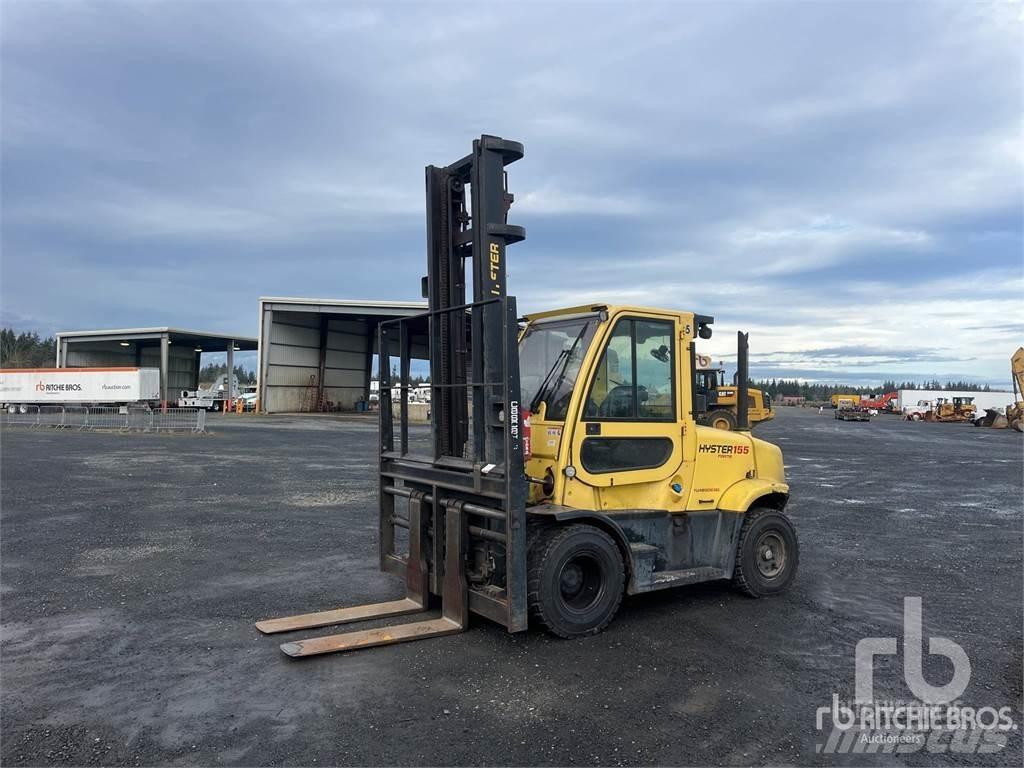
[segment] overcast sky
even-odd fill
[[[457,160],[482,131],[524,142],[527,154],[508,174],[516,200],[509,221],[526,226],[528,238],[509,252],[510,285],[525,310],[598,300],[690,309],[715,316],[717,334],[704,349],[725,358],[738,327],[750,330],[755,374],[866,381],[889,376],[969,376],[1006,384],[1009,356],[1024,340],[1022,238],[1022,6],[957,3],[480,4],[132,3],[6,2],[2,2],[2,324],[41,331],[163,325],[256,335],[259,295],[416,300],[425,265],[423,166]]]

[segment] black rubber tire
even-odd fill
[[[585,524],[571,524],[540,529],[535,536],[528,557],[528,600],[531,617],[553,634],[566,639],[597,634],[612,621],[620,605],[624,592],[625,570],[620,550],[608,534],[596,527]],[[570,574],[581,570],[580,562],[587,574],[583,577],[575,606],[563,592],[563,581],[567,566]]]
[[[737,426],[736,418],[732,412],[724,409],[716,409],[708,413],[704,419],[704,423],[709,426],[715,427],[715,420],[721,420],[728,424],[728,431],[735,431]],[[716,427],[722,429],[722,427]]]
[[[739,536],[733,579],[734,586],[748,595],[754,597],[763,597],[777,594],[787,589],[795,577],[799,562],[799,547],[795,529],[786,514],[770,508],[756,507],[747,512]],[[775,576],[766,576],[758,566],[759,549],[766,536],[772,536],[784,546],[785,559],[780,571]]]

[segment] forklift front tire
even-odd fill
[[[799,558],[798,540],[793,525],[784,513],[766,507],[755,507],[747,512],[740,532],[733,581],[734,585],[749,596],[760,597],[777,594],[787,589],[796,574]]]
[[[624,591],[625,569],[618,547],[608,534],[596,527],[584,523],[543,529],[536,538],[530,550],[528,564],[528,597],[531,615],[551,633],[564,638],[574,638],[598,633],[612,621],[620,605]]]

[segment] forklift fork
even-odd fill
[[[506,292],[506,246],[524,240],[526,231],[506,220],[514,198],[508,191],[505,167],[523,156],[523,145],[485,134],[473,142],[472,153],[447,166],[426,167],[428,259],[423,293],[429,300],[427,312],[377,322],[377,355],[379,362],[379,566],[386,572],[406,575],[405,599],[262,621],[255,626],[268,634],[416,614],[422,615],[407,623],[287,642],[280,647],[289,656],[300,657],[403,642],[460,632],[466,627],[470,609],[517,632],[527,627],[526,538],[526,489],[522,437],[516,300]],[[431,394],[431,449],[409,445],[409,381],[415,334],[416,346],[429,349]],[[488,565],[474,571],[473,590],[467,586],[467,552]],[[408,555],[395,550],[395,526],[408,528]],[[441,617],[425,615],[432,595],[441,597]],[[407,518],[396,514],[394,501],[398,497],[409,499]],[[392,386],[391,359],[399,357],[398,381]]]
[[[291,657],[302,657],[398,643],[458,633],[464,630],[468,622],[468,597],[464,569],[466,529],[462,510],[458,504],[450,503],[445,511],[445,556],[442,595],[442,612],[440,617],[391,626],[342,633],[282,643],[281,650]],[[426,528],[422,498],[412,498],[409,507],[409,552],[406,570],[406,595],[404,599],[326,611],[258,622],[255,627],[265,634],[270,634],[385,618],[423,612],[429,608],[429,572],[424,543]]]

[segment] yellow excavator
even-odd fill
[[[1009,427],[1019,432],[1024,432],[1024,347],[1020,347],[1011,357],[1011,376],[1013,385],[1014,401],[1005,407],[1005,414],[994,408],[986,409],[985,414],[975,419],[973,425],[1002,429]]]
[[[725,384],[725,370],[721,367],[713,367],[710,356],[696,354],[696,389],[698,396],[703,398],[700,412],[697,416],[698,423],[727,431],[736,430],[738,421],[737,416],[738,377],[734,377],[734,382],[730,385]],[[759,423],[773,419],[775,414],[771,407],[771,398],[757,388],[747,388],[747,416],[751,428]]]
[[[519,633],[534,624],[567,639],[598,633],[612,621],[624,596],[710,581],[726,581],[753,598],[777,595],[792,583],[800,558],[795,530],[784,510],[790,497],[780,448],[749,434],[747,403],[747,335],[737,334],[737,431],[727,432],[697,424],[700,408],[695,387],[694,342],[711,337],[713,317],[688,311],[598,303],[518,316],[515,297],[506,294],[506,247],[525,238],[525,230],[506,221],[513,196],[507,191],[505,166],[523,156],[522,144],[487,135],[473,142],[472,153],[448,166],[427,168],[428,273],[422,284],[428,312],[379,324],[377,346],[381,360],[398,359],[396,382],[386,361],[380,366],[379,561],[382,570],[403,577],[404,599],[261,621],[256,627],[267,635],[411,614],[426,614],[400,624],[292,640],[280,646],[288,656],[303,657],[463,632],[472,613]],[[407,380],[414,340],[428,339],[432,397],[430,441],[424,446],[409,437]]]

